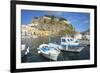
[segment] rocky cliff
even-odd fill
[[[75,34],[76,33],[75,29],[69,22],[69,21],[64,18],[60,17],[53,16],[47,15],[43,15],[45,16],[35,17],[33,18],[32,22],[33,24],[37,24],[36,29],[37,27],[37,29],[42,31],[42,30],[46,31],[50,31],[52,33],[49,33],[53,35],[51,36],[56,35],[60,35],[71,34]]]

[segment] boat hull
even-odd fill
[[[81,52],[82,51],[84,47],[80,47],[82,48],[72,49],[65,49],[65,51],[74,52]]]
[[[53,55],[41,53],[43,56],[49,59],[56,61],[58,57],[59,54],[53,54]]]
[[[51,53],[47,54],[40,51],[38,51],[38,53],[43,55],[45,57],[49,59],[54,60],[56,61],[58,57],[58,54],[59,56],[60,52],[55,53]]]
[[[48,44],[50,45],[46,44],[43,44],[39,46],[40,47],[36,49],[38,49],[38,53],[42,54],[43,56],[49,59],[53,60],[57,60],[58,55],[60,54],[60,50],[58,48],[60,47],[55,47],[58,45],[54,46],[56,44]]]
[[[75,52],[80,52],[85,48],[83,47],[80,47],[76,48],[67,48],[63,49],[64,51]]]

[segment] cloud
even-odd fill
[[[82,22],[85,23],[85,24],[90,22],[88,21],[90,20],[86,20]]]
[[[63,12],[53,11],[46,11],[45,13],[48,15],[53,15],[58,16],[62,16]]]

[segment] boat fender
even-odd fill
[[[38,51],[39,54],[42,52]]]

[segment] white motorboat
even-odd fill
[[[57,60],[59,53],[60,55],[60,50],[56,47],[52,46],[52,44],[44,44],[40,45],[38,49],[38,53],[41,53],[43,56],[52,60]],[[54,45],[54,44],[53,43],[53,45]]]
[[[61,37],[61,45],[63,48],[63,50],[68,51],[75,52],[79,52],[85,47],[80,46],[79,41],[78,39],[70,37]]]

